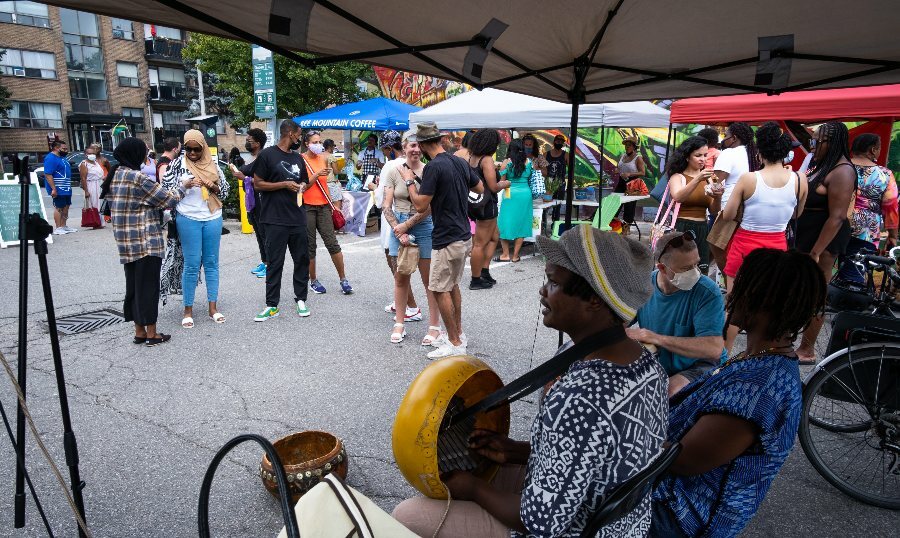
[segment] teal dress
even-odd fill
[[[506,197],[506,190],[502,191],[498,194],[501,201],[499,212],[498,223],[500,238],[504,240],[513,240],[532,236],[532,221],[533,209],[531,188],[529,182],[532,175],[532,164],[529,159],[523,172],[519,177],[514,175],[512,162],[506,168],[500,172],[500,175],[511,182],[509,197]]]

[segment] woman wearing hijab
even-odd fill
[[[133,321],[135,326],[134,343],[147,345],[151,347],[168,341],[171,336],[156,332],[158,313],[160,270],[164,247],[159,210],[173,207],[185,196],[185,190],[197,181],[192,178],[184,178],[182,182],[174,184],[172,190],[167,190],[140,171],[147,154],[147,147],[141,139],[127,138],[115,149],[114,154],[119,164],[111,171],[106,181],[112,224],[121,262],[124,266],[126,281],[126,291],[123,310],[126,321]]]
[[[222,201],[228,196],[228,183],[212,156],[203,134],[198,130],[191,129],[184,134],[183,153],[170,164],[163,179],[163,188],[173,189],[186,178],[196,179],[197,183],[186,191],[185,196],[177,206],[175,221],[183,259],[183,267],[180,277],[183,294],[184,311],[182,327],[188,329],[194,327],[193,304],[202,264],[206,281],[209,317],[216,323],[225,323],[225,316],[218,312],[217,305],[219,277],[219,250],[222,231]],[[178,255],[177,249],[173,249],[173,257]],[[173,263],[169,271],[177,265]]]

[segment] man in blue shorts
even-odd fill
[[[53,198],[55,228],[54,235],[61,235],[78,231],[77,229],[66,226],[67,219],[72,197],[71,178],[71,167],[66,158],[68,151],[68,147],[65,141],[59,140],[54,140],[51,145],[51,152],[46,155],[44,161],[45,186],[48,193]]]

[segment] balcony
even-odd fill
[[[183,64],[182,51],[184,45],[183,41],[157,37],[145,38],[145,56],[147,60],[172,63],[177,64]]]
[[[150,100],[155,102],[169,104],[177,104],[187,108],[190,104],[191,96],[189,90],[186,84],[173,82],[160,82],[159,84],[150,84]]]

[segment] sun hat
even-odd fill
[[[424,142],[432,140],[439,139],[444,136],[440,131],[434,122],[424,122],[417,124],[416,137],[418,142]]]
[[[638,310],[649,300],[653,291],[650,276],[653,266],[649,249],[639,242],[613,232],[601,231],[585,223],[565,232],[558,241],[544,236],[537,236],[537,243],[547,262],[563,267],[585,279],[616,315],[626,322],[633,320]]]
[[[623,139],[623,144],[629,142],[635,145],[635,147],[640,147],[640,142],[637,136],[628,136]]]

